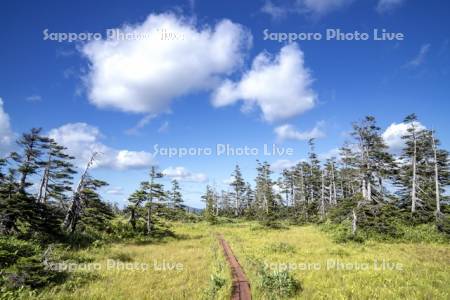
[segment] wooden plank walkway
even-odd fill
[[[219,234],[218,237],[220,243],[223,249],[226,258],[231,269],[232,275],[233,288],[231,298],[233,300],[251,300],[251,294],[250,285],[238,261],[233,253],[231,248],[224,238],[223,235]]]

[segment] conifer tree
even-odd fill
[[[146,220],[147,230],[147,234],[150,235],[152,231],[153,227],[153,221],[152,212],[153,206],[156,200],[160,199],[165,196],[163,185],[157,182],[157,181],[163,177],[162,173],[158,171],[157,167],[152,166],[149,176],[150,176],[150,181],[142,182],[142,188],[146,196],[145,200],[145,204],[147,211]]]
[[[182,209],[183,207],[183,199],[180,186],[177,180],[173,179],[175,180],[172,180],[172,188],[170,192],[170,196],[172,204],[175,209]]]
[[[244,204],[243,202],[245,214],[248,216],[254,215],[253,212],[255,203],[254,202],[255,197],[254,192],[250,184],[250,183],[247,182],[245,185],[245,189],[243,197]]]
[[[48,142],[48,138],[41,136],[41,128],[32,128],[29,133],[24,133],[17,142],[22,151],[22,154],[16,153],[12,153],[12,158],[19,164],[18,169],[19,174],[20,172],[20,179],[18,189],[20,193],[25,193],[26,188],[33,184],[28,180],[30,176],[36,174],[36,173],[43,163],[42,160],[42,155],[45,150],[45,146]]]
[[[296,191],[295,187],[294,170],[284,169],[282,172],[282,178],[280,178],[278,185],[280,186],[281,190],[281,191],[284,195],[285,201],[285,205],[288,206],[293,205]]]
[[[6,176],[3,169],[4,169],[5,166],[7,161],[5,160],[7,159],[1,158],[0,159],[0,185],[3,184],[4,181]]]
[[[357,151],[358,156],[356,161],[361,184],[362,199],[357,197],[358,201],[352,211],[352,233],[356,233],[358,224],[364,223],[368,226],[375,224],[379,225],[380,230],[385,231],[392,227],[390,220],[385,220],[383,215],[381,214],[388,198],[387,191],[384,187],[383,180],[387,178],[393,178],[394,172],[396,168],[392,155],[387,152],[387,147],[381,135],[380,129],[376,124],[375,118],[371,116],[367,116],[362,122],[353,124],[353,130],[352,135],[357,142]]]
[[[360,124],[354,123],[352,135],[357,140],[359,158],[358,161],[360,175],[362,180],[361,184],[361,188],[364,199],[368,202],[374,201],[380,203],[385,199],[386,193],[383,184],[383,179],[393,175],[393,171],[395,167],[394,161],[392,155],[387,152],[387,147],[382,137],[381,136],[380,129],[376,124],[375,118],[371,116],[367,116]]]
[[[233,180],[230,184],[233,190],[234,204],[234,214],[236,217],[240,215],[241,215],[242,204],[242,200],[243,194],[245,190],[245,182],[242,176],[242,174],[240,170],[239,165],[236,165],[234,171],[232,175]]]
[[[205,218],[209,223],[214,224],[216,223],[216,218],[214,210],[214,192],[210,186],[209,185],[206,187],[206,191],[205,193],[202,197],[202,199],[205,203],[205,207],[204,214]]]
[[[261,163],[257,161],[258,165],[257,167],[256,188],[256,200],[259,207],[258,215],[260,219],[264,221],[271,222],[275,219],[275,211],[276,207],[275,200],[275,196],[273,191],[273,187],[274,183],[271,177],[272,172],[270,168],[270,165],[266,162]]]
[[[316,200],[320,199],[321,191],[321,180],[322,174],[320,166],[320,162],[316,153],[315,152],[315,139],[309,139],[308,144],[310,149],[308,154],[309,164],[309,170],[308,174],[307,181],[309,196],[309,204],[317,206]]]
[[[84,228],[88,227],[93,228],[100,231],[104,231],[107,229],[109,221],[114,217],[114,213],[111,206],[102,200],[98,193],[98,189],[108,185],[105,181],[103,181],[89,177],[86,181],[83,189],[81,192],[81,198],[83,202],[83,209],[81,214],[80,223]]]
[[[132,193],[127,200],[131,203],[130,204],[127,208],[127,209],[130,213],[129,223],[131,224],[133,231],[136,231],[136,227],[137,221],[139,217],[139,212],[142,207],[142,204],[145,203],[147,195],[146,194],[141,183],[141,188]]]
[[[73,176],[76,172],[72,163],[73,157],[65,153],[66,148],[57,144],[54,140],[49,139],[44,147],[47,151],[46,155],[47,159],[41,164],[44,169],[43,175],[41,180],[37,200],[41,203],[46,203],[50,198],[54,199],[64,206],[67,198],[66,193],[71,191]]]

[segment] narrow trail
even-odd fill
[[[231,248],[224,238],[222,234],[218,234],[218,238],[220,243],[222,247],[226,258],[231,269],[232,275],[232,281],[233,283],[231,300],[251,300],[251,293],[250,286],[249,282],[244,273],[238,261],[233,253]]]

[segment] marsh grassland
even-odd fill
[[[449,299],[450,292],[450,246],[444,243],[386,243],[371,241],[363,243],[338,243],[316,226],[286,226],[280,229],[266,229],[255,223],[230,223],[212,226],[204,222],[193,224],[174,223],[173,229],[177,236],[149,243],[139,242],[110,245],[78,251],[73,255],[79,263],[96,264],[97,270],[81,269],[72,272],[71,279],[62,285],[25,298],[56,299],[229,299],[231,291],[231,275],[218,243],[216,233],[220,232],[229,243],[243,268],[251,284],[253,299]]]

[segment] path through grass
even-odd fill
[[[290,298],[295,299],[450,299],[450,246],[443,244],[391,244],[375,242],[367,242],[363,244],[337,244],[315,226],[291,227],[278,230],[267,230],[254,223],[236,223],[213,226],[204,223],[192,224],[177,224],[172,228],[179,238],[168,238],[161,242],[153,244],[118,244],[103,248],[80,251],[76,256],[101,264],[100,270],[91,272],[85,284],[81,284],[74,279],[55,289],[45,291],[39,298],[46,299],[229,299],[231,288],[231,276],[215,234],[220,231],[229,243],[249,279],[254,299],[273,299],[276,293],[266,287],[286,284],[290,290],[296,281],[302,285]],[[151,267],[147,270],[107,270],[107,258],[126,263],[146,263]],[[154,262],[160,265],[164,263],[171,264],[177,263],[183,265],[181,270],[155,270]],[[272,270],[290,267],[289,274],[293,277],[272,276]],[[261,277],[261,265],[268,267],[266,277]],[[355,269],[348,269],[350,264]]]

